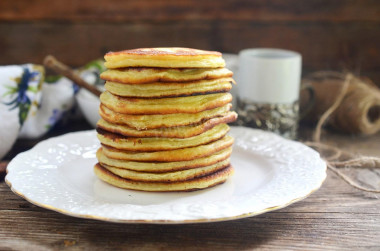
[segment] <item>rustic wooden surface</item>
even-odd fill
[[[243,250],[256,248],[266,250],[323,250],[327,249],[372,250],[380,250],[380,194],[367,193],[352,188],[339,178],[333,172],[328,172],[328,176],[322,188],[306,199],[283,209],[257,216],[238,220],[226,222],[180,225],[119,224],[76,218],[67,216],[35,206],[14,194],[10,190],[4,182],[0,182],[0,250],[157,250]],[[325,141],[345,149],[358,153],[374,155],[380,157],[380,134],[369,137],[354,137],[330,133],[322,135]],[[16,154],[17,150],[31,147],[37,141],[18,141],[11,154]],[[89,125],[83,124],[73,124],[72,130],[87,129]],[[71,128],[59,128],[51,134],[60,134]],[[308,135],[308,130],[300,132],[303,136]]]
[[[70,66],[80,66],[93,59],[101,57],[106,51],[140,47],[167,46],[182,46],[236,53],[242,49],[252,47],[276,47],[299,51],[303,56],[304,72],[329,69],[334,70],[348,69],[369,76],[380,86],[380,31],[380,2],[376,0],[311,0],[307,1],[289,0],[231,0],[209,1],[181,0],[174,1],[138,0],[127,1],[113,0],[54,1],[34,0],[1,0],[0,5],[0,64],[41,63],[45,55],[52,54]],[[283,209],[240,220],[215,223],[179,225],[120,224],[74,218],[35,206],[14,194],[4,182],[0,181],[0,250],[179,250],[243,250],[259,248],[265,250],[328,250],[380,250],[380,195],[357,190],[349,186],[332,172],[328,172],[328,176],[322,188],[306,199]],[[380,157],[380,134],[370,137],[353,137],[331,133],[323,136],[324,141],[351,151]],[[5,160],[10,159],[20,152],[28,149],[38,142],[34,140],[18,141]],[[57,128],[43,139],[70,131],[90,128],[84,123],[75,123],[69,126]]]
[[[230,53],[236,53],[245,48],[258,47],[272,47],[296,50],[303,55],[304,72],[323,70],[349,70],[371,77],[380,87],[380,73],[378,69],[380,62],[380,0],[310,0],[306,1],[292,0],[230,0],[208,1],[185,0],[169,1],[143,0],[121,1],[117,0],[53,1],[46,5],[46,0],[1,0],[0,5],[0,45],[2,49],[0,64],[42,63],[43,58],[50,53],[71,66],[80,66],[91,60],[102,57],[106,51],[142,47],[171,46],[181,46],[215,50]]]

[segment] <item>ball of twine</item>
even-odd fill
[[[380,168],[380,158],[367,156],[356,156],[351,153],[343,151],[336,147],[327,145],[320,142],[321,132],[323,126],[327,121],[333,127],[341,131],[351,133],[373,134],[380,130],[380,91],[372,82],[358,78],[351,74],[344,74],[333,72],[317,72],[308,79],[309,83],[314,89],[315,103],[309,115],[309,121],[318,121],[313,136],[313,141],[309,142],[305,142],[305,144],[319,151],[321,155],[325,160],[329,169],[335,173],[350,185],[358,189],[368,192],[380,193],[380,190],[368,188],[363,186],[342,172],[339,168],[349,168],[353,167],[358,168],[369,168],[373,169]]]
[[[342,100],[333,112],[328,116],[327,125],[343,133],[372,135],[380,130],[380,91],[378,87],[368,79],[355,76],[350,73],[345,73],[326,71],[320,71],[312,74],[303,80],[303,84],[310,85],[314,91],[314,96],[315,102],[309,113],[305,117],[303,121],[314,123],[320,120],[323,114],[333,106],[336,101],[338,96],[341,95]],[[303,102],[301,98],[301,111]]]

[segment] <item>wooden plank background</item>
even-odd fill
[[[300,52],[303,56],[304,72],[320,70],[349,70],[371,78],[380,86],[380,0],[310,0],[306,1],[292,0],[222,0],[216,1],[206,0],[202,1],[190,0],[134,0],[130,1],[114,0],[53,1],[39,0],[1,0],[0,5],[0,64],[41,63],[45,55],[52,54],[69,65],[80,66],[93,59],[101,57],[106,51],[140,47],[171,46],[180,46],[214,50],[231,53],[237,53],[244,48],[259,47],[272,47],[290,49]]]

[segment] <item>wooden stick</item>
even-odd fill
[[[84,88],[92,93],[97,96],[100,96],[101,92],[102,91],[98,90],[95,86],[89,84],[85,81],[72,69],[66,65],[61,62],[58,61],[54,56],[50,55],[46,56],[43,62],[45,66],[51,69],[57,73],[66,77],[74,82],[79,86],[83,88]]]

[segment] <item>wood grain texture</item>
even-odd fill
[[[256,47],[279,47],[299,51],[303,56],[304,67],[308,69],[346,69],[376,72],[380,63],[380,37],[377,32],[379,25],[371,24],[357,26],[337,25],[333,26],[321,24],[308,25],[296,24],[292,25],[276,24],[264,24],[229,22],[216,24],[201,22],[188,23],[184,22],[157,24],[153,26],[146,24],[95,24],[91,25],[79,24],[14,24],[10,25],[0,24],[0,46],[4,49],[0,60],[0,64],[30,62],[41,63],[46,54],[53,54],[67,64],[77,66],[81,65],[93,59],[102,57],[108,51],[128,48],[162,46],[182,46],[236,53],[245,48]]]
[[[380,244],[378,237],[380,233],[380,212],[379,199],[370,194],[364,194],[351,188],[330,172],[327,180],[321,189],[305,200],[283,209],[258,216],[234,221],[215,223],[180,225],[148,225],[108,223],[74,218],[40,208],[33,205],[14,195],[4,183],[0,183],[0,225],[0,250],[12,247],[19,251],[29,246],[39,249],[68,248],[75,250],[155,250],[159,249],[172,250],[182,249],[187,250],[201,249],[206,250],[237,250],[258,248],[268,250],[291,250],[352,249],[376,249]]]
[[[14,194],[4,182],[0,183],[0,249],[31,250],[153,250],[244,250],[258,249],[264,250],[377,250],[380,246],[380,195],[359,191],[349,186],[332,172],[328,172],[328,176],[322,188],[307,198],[288,207],[254,217],[232,221],[215,223],[176,225],[128,224],[109,223],[93,220],[81,219],[67,216],[35,206]],[[370,137],[354,137],[327,132],[322,136],[326,142],[347,150],[380,157],[380,133]],[[310,129],[302,127],[300,135],[306,139],[310,134]],[[22,145],[19,140],[15,147],[21,149]],[[29,147],[33,144],[29,141]],[[54,133],[65,133],[61,131]]]
[[[1,0],[0,5],[0,20],[9,21],[38,21],[45,20],[62,21],[117,22],[144,21],[167,21],[190,20],[221,20],[270,21],[322,21],[335,22],[358,21],[380,21],[380,7],[377,0],[310,0],[306,1],[290,0],[283,1],[275,0],[236,0],[210,1],[184,0],[173,1],[169,0],[143,0],[122,1],[118,0],[88,0],[78,1],[74,0],[58,1],[52,1],[47,5],[45,0],[35,0],[31,1],[25,0]]]
[[[328,69],[340,70],[347,69],[370,76],[380,87],[380,2],[376,0],[310,0],[306,1],[292,0],[232,0],[210,1],[180,0],[175,1],[137,0],[128,1],[114,0],[53,1],[35,0],[1,0],[0,5],[0,64],[42,63],[44,57],[50,53],[70,66],[81,66],[90,60],[102,57],[106,51],[142,47],[169,46],[182,46],[233,53],[249,47],[276,47],[299,51],[303,56],[304,72]],[[234,221],[204,224],[174,225],[155,225],[119,224],[74,218],[34,206],[11,192],[5,182],[0,182],[0,250],[163,250],[237,250],[258,248],[262,250],[378,250],[380,246],[380,195],[362,192],[352,188],[330,171],[328,177],[321,189],[306,199],[283,209],[258,216]],[[352,137],[335,134],[324,134],[323,139],[327,142],[358,153],[380,156],[380,134],[370,137]],[[10,159],[20,152],[31,148],[38,141],[18,141],[6,159]],[[82,123],[78,128],[75,124],[55,131],[45,137],[57,135],[69,130],[85,129]]]
[[[0,64],[42,63],[43,57],[50,53],[72,67],[80,66],[91,60],[102,57],[107,51],[143,47],[176,46],[190,47],[234,53],[246,48],[257,47],[271,47],[295,50],[303,54],[304,73],[320,70],[349,70],[369,77],[380,86],[380,74],[379,70],[380,60],[380,2],[376,0],[312,0],[308,1],[288,0],[233,0],[209,1],[182,0],[174,1],[136,0],[127,2],[118,0],[51,1],[48,5],[44,0],[2,0],[0,4],[0,44],[3,53],[0,57]]]

